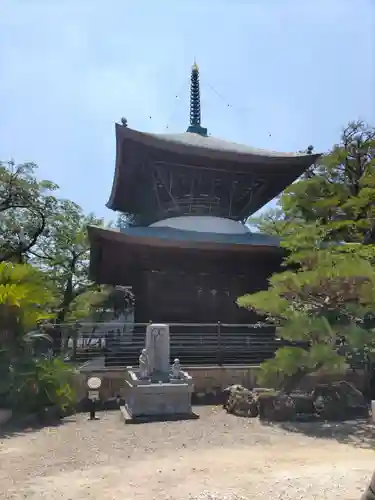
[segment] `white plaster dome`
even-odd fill
[[[247,234],[251,231],[249,228],[240,222],[234,221],[230,219],[211,216],[183,216],[179,217],[175,217],[157,221],[148,227],[171,228],[186,231],[190,231],[210,233],[227,234]]]

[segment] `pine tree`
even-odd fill
[[[281,197],[280,205],[282,210],[275,217],[258,222],[258,227],[271,233],[282,235],[282,245],[286,251],[285,265],[287,270],[271,277],[269,290],[238,298],[239,305],[256,311],[278,326],[278,335],[291,344],[278,350],[274,359],[264,362],[261,368],[261,382],[273,385],[281,385],[286,392],[292,390],[304,375],[322,369],[341,370],[345,365],[349,353],[364,351],[371,356],[375,346],[375,334],[373,316],[375,309],[375,250],[374,246],[375,206],[375,131],[361,123],[353,123],[344,131],[341,143],[337,145],[299,181],[291,186]]]

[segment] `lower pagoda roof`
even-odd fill
[[[147,212],[151,218],[147,220],[147,224],[171,216],[177,216],[192,213],[203,215],[208,214],[239,220],[243,220],[277,196],[311,166],[320,155],[316,154],[286,153],[269,151],[235,143],[191,132],[176,134],[153,134],[133,130],[123,125],[116,124],[116,165],[111,195],[107,204],[108,208],[126,213],[141,215]]]
[[[226,247],[236,245],[242,246],[271,247],[280,247],[280,238],[274,236],[258,233],[249,232],[241,234],[232,234],[181,230],[168,227],[132,227],[121,229],[107,229],[95,226],[89,226],[88,229],[90,243],[98,240],[107,241],[114,241],[125,244],[140,243],[145,245],[169,247],[181,246],[182,243],[185,247],[199,247],[213,249],[219,248],[216,245],[223,245]]]
[[[186,251],[198,251],[230,254],[258,252],[268,254],[280,254],[284,251],[280,246],[280,239],[274,236],[250,232],[239,234],[223,234],[211,232],[188,231],[166,227],[131,227],[123,229],[110,229],[94,226],[88,226],[88,234],[91,248],[90,257],[90,277],[99,283],[109,283],[114,280],[107,277],[115,274],[112,268],[117,266],[117,270],[120,274],[118,267],[127,268],[129,273],[133,273],[138,257],[142,252],[152,256],[153,251],[161,252],[165,255],[171,252]]]

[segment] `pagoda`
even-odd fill
[[[279,269],[282,257],[280,242],[276,237],[252,232],[245,224],[247,218],[279,194],[313,164],[318,155],[309,154],[272,152],[213,138],[201,124],[199,69],[195,63],[191,70],[190,124],[186,132],[177,134],[158,134],[139,132],[128,127],[126,120],[116,126],[116,163],[112,191],[107,205],[110,209],[126,214],[131,222],[127,228],[111,229],[89,226],[88,231],[91,246],[90,267],[91,277],[98,283],[131,286],[135,297],[135,322],[188,323],[212,323],[241,324],[255,321],[251,313],[237,306],[236,299],[243,294],[267,288],[269,276]]]

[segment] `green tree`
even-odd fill
[[[20,263],[25,256],[36,244],[39,238],[44,234],[47,229],[48,219],[56,199],[51,195],[58,187],[51,182],[46,180],[38,181],[35,175],[37,165],[30,163],[16,165],[12,162],[0,162],[0,262],[12,260]]]
[[[32,263],[47,272],[55,286],[60,298],[56,315],[56,322],[61,323],[66,320],[73,306],[73,302],[82,294],[96,287],[89,278],[89,262],[90,248],[87,233],[87,225],[103,225],[103,220],[96,218],[93,214],[85,215],[81,207],[68,200],[57,200],[54,208],[54,212],[49,221],[48,230],[48,235],[40,237],[38,243],[30,253]]]
[[[29,262],[48,276],[55,289],[57,300],[54,311],[53,323],[78,320],[96,309],[96,294],[102,291],[89,278],[89,244],[87,236],[87,228],[88,224],[103,225],[103,221],[92,214],[86,215],[78,205],[68,200],[59,199],[52,195],[58,186],[48,181],[38,181],[36,177],[36,165],[31,163],[16,166],[12,163],[0,163],[0,261]],[[61,340],[61,332],[56,328],[49,331],[54,333],[55,343],[59,344]],[[107,291],[104,295],[110,295]]]
[[[348,354],[365,349],[371,355],[374,345],[373,314],[375,310],[375,251],[373,245],[367,244],[373,242],[375,197],[374,130],[362,123],[353,123],[344,131],[341,142],[301,179],[288,188],[281,198],[281,210],[258,221],[258,227],[270,233],[282,236],[282,246],[286,249],[285,265],[288,270],[271,276],[269,290],[238,298],[239,305],[256,311],[277,326],[279,335],[291,345],[278,349],[275,358],[262,364],[261,377],[263,383],[280,384],[288,392],[307,374],[322,368],[341,369],[345,363]]]
[[[375,129],[362,122],[352,122],[344,129],[340,143],[334,146],[331,151],[324,155],[308,171],[304,176],[285,190],[280,198],[278,208],[267,211],[255,219],[249,219],[249,223],[256,226],[258,230],[270,234],[275,234],[283,236],[294,232],[295,227],[303,226],[306,222],[311,223],[329,224],[329,230],[326,234],[326,239],[336,241],[375,243]]]
[[[118,286],[102,286],[89,290],[80,296],[75,302],[76,311],[72,311],[73,317],[74,319],[78,319],[78,315],[80,315],[81,319],[88,318],[95,322],[105,321],[109,316],[112,320],[118,318],[125,313],[127,309],[131,308],[134,304],[134,296],[132,292],[128,287]]]
[[[266,291],[246,295],[238,299],[238,305],[255,311],[277,326],[278,335],[291,345],[278,349],[274,359],[264,362],[261,367],[261,382],[272,385],[280,385],[286,391],[291,391],[304,376],[319,369],[340,370],[345,366],[347,354],[361,350],[366,347],[369,353],[373,352],[375,336],[370,319],[375,309],[375,272],[373,264],[375,257],[374,249],[363,245],[351,244],[341,247],[320,248],[318,236],[314,248],[309,240],[305,249],[300,245],[298,250],[290,253],[290,263],[299,265],[296,271],[289,270],[273,275],[270,280],[270,288]],[[311,233],[315,227],[309,227]],[[295,241],[291,241],[294,249]],[[342,344],[339,350],[339,340]]]
[[[40,237],[37,244],[30,252],[30,261],[39,268],[44,270],[49,276],[55,287],[59,297],[54,320],[55,324],[60,325],[65,322],[79,320],[89,312],[90,298],[94,298],[93,292],[100,290],[98,286],[89,279],[89,263],[90,249],[87,232],[87,225],[104,225],[103,220],[97,218],[92,214],[86,215],[79,206],[68,200],[56,200],[53,213],[49,219],[48,234]],[[50,331],[54,338],[54,349],[57,353],[61,349],[62,330],[57,327]]]
[[[118,229],[123,229],[140,225],[143,225],[142,222],[141,218],[135,215],[136,214],[126,213],[121,213],[117,218],[115,225]]]
[[[334,241],[358,242],[375,243],[375,129],[361,122],[350,123],[344,131],[340,143],[334,146],[330,152],[322,157],[315,167],[306,177],[288,188],[282,198],[282,207],[286,218],[310,222],[317,221],[330,228],[326,235],[327,239]]]
[[[290,221],[286,217],[284,212],[279,202],[277,207],[268,209],[261,213],[260,215],[251,217],[247,220],[247,224],[252,228],[255,228],[259,232],[270,235],[282,237],[285,233],[288,227]]]
[[[73,302],[73,306],[67,319],[72,319],[77,320],[70,330],[70,335],[74,341],[82,325],[87,321],[93,324],[90,333],[85,333],[85,344],[86,348],[92,345],[92,341],[96,340],[95,334],[100,323],[106,322],[109,320],[118,319],[122,316],[126,315],[127,311],[134,305],[134,297],[132,292],[129,288],[120,286],[101,286],[94,289],[91,289],[82,294]],[[65,329],[65,340],[68,336],[68,331]],[[85,325],[85,332],[89,329]]]

